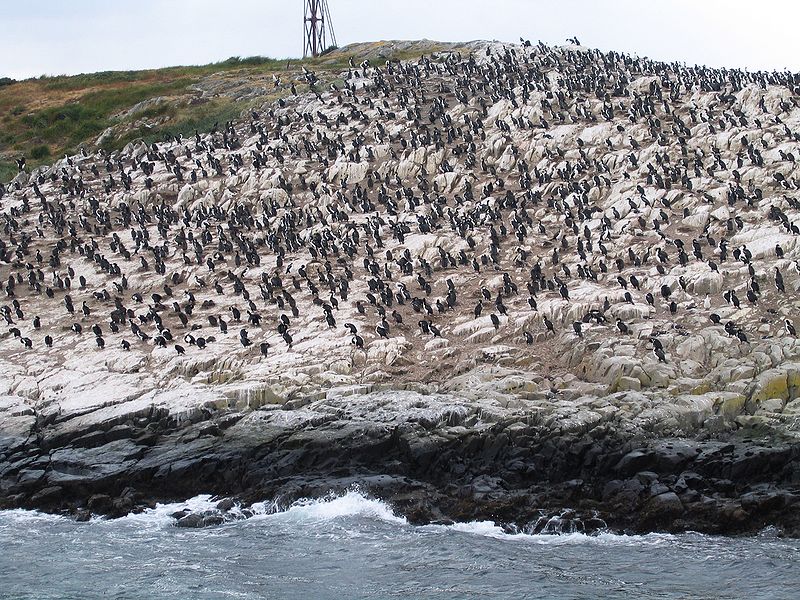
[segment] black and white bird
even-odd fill
[[[653,347],[653,352],[659,362],[666,363],[666,355],[662,343],[656,338],[651,338],[651,343]]]
[[[616,321],[616,325],[618,329],[621,333],[626,335],[629,334],[629,329],[627,325],[620,319],[618,318]]]
[[[785,319],[784,327],[787,334],[796,337],[796,330],[793,324],[789,319]]]
[[[581,322],[579,321],[574,321],[573,324],[573,329],[576,334],[579,338],[582,338],[583,336]]]

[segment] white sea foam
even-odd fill
[[[351,490],[343,495],[326,497],[321,499],[304,499],[294,502],[285,510],[262,515],[269,518],[278,518],[282,520],[293,520],[300,523],[315,522],[321,522],[355,516],[371,518],[395,524],[407,524],[405,517],[397,516],[387,504],[379,500],[368,498],[357,491]]]
[[[603,532],[589,535],[578,532],[559,534],[541,534],[509,533],[492,521],[474,521],[470,522],[457,522],[451,525],[425,525],[421,529],[445,533],[462,533],[501,540],[546,545],[659,545],[674,540],[675,536],[668,534],[622,535]]]
[[[144,525],[159,525],[174,524],[173,514],[180,511],[185,510],[192,512],[202,512],[214,510],[219,500],[213,500],[211,495],[204,494],[193,497],[181,502],[157,504],[155,508],[147,509],[138,513],[131,513],[120,519],[124,522],[136,523]],[[101,521],[107,523],[114,523],[111,521],[98,517],[92,521]]]
[[[251,515],[253,520],[268,519],[278,519],[282,521],[293,521],[299,524],[320,523],[336,519],[359,516],[399,524],[406,524],[406,518],[395,515],[390,506],[379,500],[369,498],[354,489],[342,495],[331,495],[318,499],[300,499],[283,508],[274,501],[257,502],[247,508],[247,512],[237,504],[226,513],[235,521]],[[177,503],[157,504],[155,508],[136,513],[132,513],[118,520],[107,520],[100,517],[92,518],[93,522],[113,523],[117,521],[157,526],[174,524],[173,514],[180,511],[199,512],[215,511],[220,499],[204,494]],[[25,513],[30,511],[19,511]]]
[[[65,521],[70,520],[66,517],[42,512],[34,510],[15,509],[5,510],[0,511],[0,521],[20,523],[46,522],[59,521]]]
[[[253,504],[246,513],[238,504],[229,511],[232,521],[239,521],[247,515],[254,524],[276,522],[304,527],[318,527],[323,523],[357,517],[376,520],[395,525],[407,526],[409,522],[403,517],[397,515],[387,503],[364,495],[356,488],[343,494],[327,496],[323,498],[298,500],[283,509],[275,501],[266,501]],[[591,535],[575,532],[558,535],[544,534],[509,533],[492,521],[459,522],[448,525],[427,525],[419,527],[420,532],[446,535],[464,534],[514,542],[547,545],[612,545],[623,546],[646,545],[659,545],[676,541],[676,536],[666,534],[622,535],[603,533]],[[158,505],[154,508],[131,514],[116,520],[109,520],[98,517],[92,519],[91,523],[113,526],[117,523],[127,523],[146,528],[172,526],[175,522],[173,514],[180,511],[199,512],[214,511],[220,499],[207,495],[199,495],[184,501]],[[27,521],[68,520],[64,517],[40,512],[17,509],[0,512],[0,520],[17,521]]]

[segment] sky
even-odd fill
[[[713,66],[800,71],[800,36],[794,32],[800,19],[800,0],[328,0],[338,46],[361,41],[425,38],[440,41],[464,41],[483,39],[517,42],[520,37],[550,44],[562,44],[567,37],[577,36],[584,46],[630,53],[655,59]],[[36,76],[212,63],[234,56],[298,57],[302,55],[303,0],[0,0],[0,75],[19,79]]]

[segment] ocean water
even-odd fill
[[[81,524],[58,516],[18,510],[0,512],[0,598],[180,598],[263,598],[312,599],[410,598],[443,599],[484,598],[579,599],[800,599],[800,541],[778,538],[769,532],[750,538],[711,537],[697,534],[626,536],[610,535],[509,535],[490,522],[462,523],[449,526],[411,526],[384,504],[353,491],[339,497],[299,503],[277,513],[267,504],[258,507],[257,516],[205,529],[178,529],[169,515],[182,508],[203,509],[216,505],[206,496],[115,520],[92,520]]]

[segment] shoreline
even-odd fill
[[[183,500],[203,493],[229,499],[222,508],[232,508],[234,501],[246,506],[270,497],[284,506],[302,498],[315,499],[357,487],[368,495],[385,502],[412,524],[445,523],[490,520],[509,531],[538,532],[554,517],[564,526],[589,533],[606,529],[614,533],[685,532],[728,535],[755,534],[770,525],[787,537],[800,537],[800,496],[796,493],[800,470],[800,443],[728,433],[704,440],[674,437],[625,436],[611,426],[596,426],[585,432],[563,433],[544,424],[508,418],[467,428],[457,410],[436,414],[453,399],[402,391],[367,394],[351,404],[363,407],[395,398],[420,407],[429,420],[410,413],[391,412],[383,423],[355,416],[325,417],[315,402],[301,409],[245,412],[222,411],[199,423],[172,428],[152,419],[138,427],[113,427],[100,436],[62,438],[59,447],[39,448],[39,457],[30,456],[15,475],[17,483],[10,486],[11,473],[5,468],[0,503],[1,508],[27,508],[69,514],[83,521],[93,514],[117,518],[162,503]],[[219,524],[224,511],[205,520],[196,516],[183,523],[198,526]],[[45,456],[49,466],[39,474],[35,467]]]

